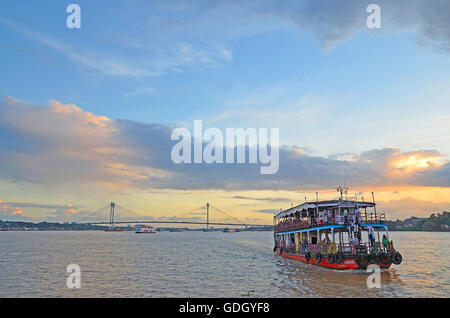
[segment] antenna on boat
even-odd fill
[[[340,194],[340,198],[342,202],[343,198],[343,193],[344,195],[344,192],[347,197],[348,189],[348,188],[344,186],[345,187],[339,186],[337,187],[336,188],[337,192],[341,193]]]
[[[316,202],[320,201],[319,200],[318,192],[316,192]]]
[[[372,192],[372,195],[374,206],[375,220],[377,220],[377,215],[375,201],[374,192]]]

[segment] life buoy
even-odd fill
[[[342,253],[340,252],[338,253],[336,253],[335,256],[335,263],[338,264],[342,263],[344,258]]]
[[[395,252],[392,256],[392,263],[396,264],[394,265],[399,265],[402,261],[402,257],[400,253],[399,252]]]
[[[329,264],[333,264],[335,261],[335,255],[331,253],[329,254],[328,255],[328,262]]]
[[[308,251],[305,255],[305,260],[307,264],[309,261],[310,261],[311,257],[310,251],[309,253]]]
[[[367,268],[368,263],[367,256],[362,254],[358,254],[356,258],[356,262],[360,268],[365,269]]]
[[[322,254],[320,253],[318,253],[315,255],[315,259],[316,263],[320,264],[320,263],[322,259]]]
[[[384,253],[381,253],[379,256],[379,260],[381,264],[385,265],[389,265],[387,264],[391,263],[391,259],[388,254]]]
[[[368,262],[371,264],[378,264],[378,255],[373,253],[371,254],[369,254],[368,257]]]

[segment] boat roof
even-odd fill
[[[356,207],[361,208],[374,207],[376,204],[372,202],[351,200],[343,200],[337,199],[335,200],[331,200],[312,202],[306,202],[302,204],[295,206],[281,212],[274,216],[274,220],[284,217],[290,216],[291,214],[312,208],[314,209],[318,208],[331,207],[335,207],[339,206],[343,207],[352,208]]]

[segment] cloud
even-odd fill
[[[154,94],[156,90],[154,88],[150,87],[139,87],[132,91],[124,93],[124,96],[127,97],[133,97],[141,95],[150,95]]]
[[[375,34],[387,35],[408,32],[415,33],[415,41],[420,45],[430,45],[445,53],[450,53],[450,3],[445,0],[430,1],[424,0],[380,0],[376,2],[381,8],[382,28],[372,31],[367,28],[366,22],[368,15],[365,8],[374,1],[348,0],[320,1],[312,0],[289,0],[285,1],[267,0],[253,0],[237,2],[224,0],[215,1],[205,0],[198,0],[187,3],[183,1],[172,1],[170,7],[166,5],[160,6],[143,2],[139,4],[147,8],[150,13],[148,29],[165,30],[159,34],[159,38],[165,36],[172,38],[179,36],[195,42],[207,38],[213,38],[220,42],[226,42],[233,39],[276,29],[294,28],[300,32],[307,32],[317,38],[324,49],[328,49],[350,40],[357,34],[371,32]]]
[[[232,197],[228,197],[226,198],[245,200],[250,200],[261,201],[280,202],[291,202],[293,201],[287,198],[271,198],[273,197],[265,198],[252,197],[242,196],[234,196]]]
[[[179,41],[173,42],[169,39],[161,38],[157,41],[146,39],[133,40],[128,36],[123,36],[127,39],[126,50],[123,43],[119,43],[113,39],[109,39],[99,44],[99,36],[92,39],[85,38],[82,45],[74,46],[45,34],[20,25],[8,19],[0,18],[0,23],[21,34],[29,39],[40,43],[58,52],[78,66],[84,71],[92,73],[96,72],[111,76],[148,77],[159,76],[169,72],[178,72],[190,68],[213,67],[223,62],[230,62],[233,54],[227,49],[217,45],[212,48],[199,48],[190,43]],[[150,92],[147,88],[145,92],[142,89],[128,93],[132,95]],[[113,42],[114,49],[109,48]]]
[[[97,116],[83,111],[75,105],[64,105],[55,101],[50,101],[46,107],[34,106],[20,102],[11,98],[7,98],[0,103],[0,135],[5,141],[1,146],[0,158],[2,179],[48,184],[57,184],[95,181],[112,186],[120,179],[119,187],[127,187],[127,180],[145,178],[152,174],[152,168],[142,167],[137,170],[127,165],[126,161],[132,161],[135,151],[120,140],[120,132],[115,122],[103,116]]]
[[[420,150],[404,152],[397,148],[376,149],[345,156],[345,160],[339,156],[321,157],[299,153],[296,147],[280,147],[280,168],[278,173],[273,175],[261,175],[259,165],[239,164],[173,164],[170,155],[172,147],[175,143],[170,139],[172,127],[159,124],[147,124],[126,120],[115,120],[85,112],[75,105],[65,105],[53,100],[45,107],[26,104],[10,98],[0,101],[0,138],[5,141],[0,144],[0,175],[2,180],[28,182],[57,187],[62,184],[78,184],[84,186],[88,183],[100,186],[106,191],[120,191],[124,189],[229,190],[304,190],[331,188],[345,181],[353,187],[397,186],[416,186],[420,185],[450,187],[449,172],[450,165],[437,150]],[[284,202],[285,198],[253,198],[241,196],[234,199],[264,200]]]
[[[256,210],[252,210],[252,211],[260,213],[274,214],[279,211],[275,209],[254,209]]]
[[[78,209],[83,207],[81,206],[64,205],[46,204],[37,203],[25,202],[5,202],[1,203],[0,201],[1,204],[12,206],[19,208],[30,208],[51,209]]]
[[[24,216],[24,214],[22,210],[17,208],[11,213],[14,215],[19,215]]]

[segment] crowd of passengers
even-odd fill
[[[350,241],[347,246],[348,246],[353,254],[361,252],[368,252],[368,250],[375,253],[382,251],[387,252],[392,249],[392,240],[390,243],[384,233],[381,242],[376,242],[375,235],[373,228],[369,228],[369,246],[367,246],[362,241],[361,217],[360,212],[356,209],[351,213],[349,213],[348,209],[344,209],[342,213],[343,218],[341,224],[346,225],[352,230],[348,232],[350,236]],[[294,252],[302,252],[304,255],[307,251],[329,253],[335,254],[338,250],[339,242],[336,247],[336,243],[331,241],[329,237],[329,233],[325,231],[325,237],[321,242],[317,242],[317,237],[312,237],[312,238],[310,243],[306,238],[302,244],[298,244],[298,250]],[[286,249],[291,250],[296,248],[295,240],[288,242],[280,242]],[[292,220],[287,220],[286,223],[292,224]],[[339,247],[345,248],[344,244]],[[283,222],[278,223],[282,224]]]
[[[336,211],[334,214],[332,210],[323,211],[319,211],[318,215],[310,216],[305,220],[300,219],[296,218],[289,218],[285,220],[281,220],[277,225],[282,226],[287,226],[295,224],[315,225],[332,224],[348,225],[350,221],[354,223],[359,223],[361,219],[361,215],[359,210],[349,211],[346,207],[340,213]]]

